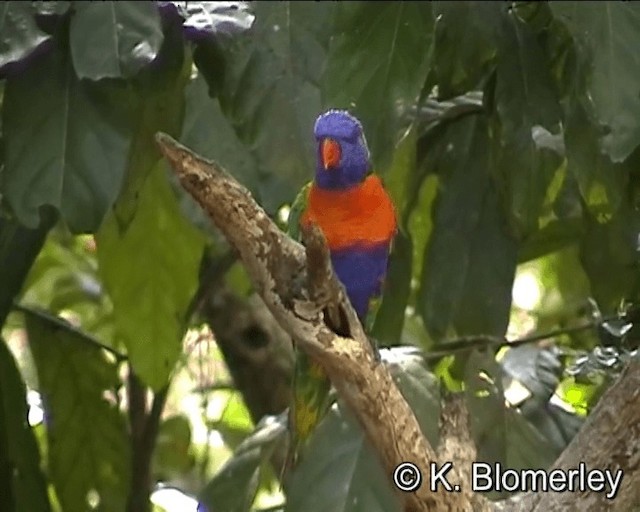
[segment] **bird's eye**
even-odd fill
[[[322,163],[325,170],[331,169],[336,167],[339,165],[341,157],[341,150],[340,146],[338,142],[334,140],[329,138],[324,138],[321,143],[321,153]]]

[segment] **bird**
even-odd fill
[[[292,205],[289,216],[289,235],[296,239],[300,239],[300,227],[315,224],[320,228],[326,240],[333,268],[366,332],[370,331],[382,291],[393,240],[397,230],[397,224],[394,205],[381,180],[373,171],[370,154],[361,122],[346,110],[331,109],[319,116],[313,126],[316,146],[316,162],[314,179],[304,187]],[[331,384],[322,367],[297,348],[293,382],[293,396],[289,411],[289,422],[291,437],[287,466],[297,465],[301,449],[331,405],[330,393]]]

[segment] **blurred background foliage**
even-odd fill
[[[394,198],[400,225],[374,335],[429,440],[436,442],[441,389],[465,391],[480,459],[517,468],[549,466],[564,448],[628,357],[634,354],[638,276],[640,125],[640,4],[591,2],[35,2],[0,4],[0,464],[0,496],[9,511],[100,511],[199,510],[396,511],[400,505],[360,428],[339,403],[322,422],[297,467],[280,486],[292,359],[290,343],[254,294],[240,263],[194,202],[180,189],[155,147],[153,135],[160,130],[226,167],[284,227],[294,195],[313,174],[313,119],[325,108],[347,108],[362,120],[377,169]]]

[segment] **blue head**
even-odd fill
[[[370,155],[360,122],[346,111],[336,110],[330,110],[318,117],[315,124],[314,130],[317,146],[316,183],[320,188],[337,190],[349,188],[363,181],[370,169]]]

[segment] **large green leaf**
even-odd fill
[[[54,215],[49,214],[41,226],[35,229],[28,229],[11,219],[0,217],[0,284],[0,328],[1,328],[12,307],[14,299],[19,292],[32,265],[43,245],[47,234],[53,223]]]
[[[438,339],[446,335],[477,333],[503,335],[507,327],[511,302],[511,291],[517,256],[517,246],[514,239],[505,229],[505,222],[495,189],[489,173],[489,140],[487,123],[482,116],[470,116],[450,125],[442,141],[444,149],[437,160],[431,162],[435,171],[441,174],[442,179],[432,214],[433,230],[425,251],[420,287],[418,293],[417,306],[430,333]]]
[[[313,174],[313,123],[321,108],[318,84],[329,40],[329,20],[335,5],[329,2],[256,2],[255,7],[256,21],[250,31],[232,40],[224,49],[223,63],[220,62],[220,52],[210,45],[201,44],[194,54],[195,61],[205,77],[212,92],[218,96],[222,110],[233,126],[242,142],[255,158],[258,165],[258,184],[246,183],[251,188],[258,191],[261,204],[272,214],[284,203],[292,201],[297,191]]]
[[[0,338],[0,492],[4,512],[28,512],[37,511],[48,512],[50,508],[46,485],[40,466],[40,453],[32,430],[27,420],[28,412],[25,387],[15,362],[4,340]]]
[[[289,481],[284,483],[287,494],[287,505],[285,510],[293,512],[316,512],[329,510],[339,512],[387,512],[403,510],[393,490],[391,476],[384,471],[375,452],[350,414],[346,411],[345,406],[334,407],[320,424],[302,453],[300,463],[291,473]],[[388,364],[403,394],[416,414],[422,430],[432,443],[437,443],[438,434],[439,396],[436,379],[426,368],[421,356],[413,349],[397,347],[389,350],[381,350],[381,356]]]
[[[538,221],[549,186],[561,162],[561,155],[544,144],[544,136],[560,132],[560,107],[555,95],[554,86],[543,50],[530,28],[511,13],[503,19],[499,51],[495,96],[496,108],[500,121],[499,140],[495,141],[497,152],[497,173],[513,221],[520,235],[527,235],[538,230]]]
[[[431,48],[431,35],[433,23],[430,4],[423,2],[345,2],[337,6],[329,55],[323,79],[323,105],[328,108],[349,108],[362,120],[375,164],[382,169],[388,164],[394,144],[399,137],[398,129],[401,125],[400,113],[405,113],[415,102],[426,79]]]
[[[395,237],[389,265],[384,285],[384,292],[380,308],[376,315],[375,321],[372,331],[372,336],[384,346],[399,344],[401,334],[404,322],[406,305],[409,297],[412,269],[413,248],[411,239],[404,232],[399,232]]]
[[[185,91],[185,116],[179,141],[203,157],[217,161],[237,179],[251,190],[254,194],[258,192],[258,169],[256,159],[242,144],[227,119],[222,114],[218,100],[209,96],[206,82],[201,74],[190,82]],[[215,235],[215,231],[210,219],[190,195],[174,179],[175,187],[179,194],[181,207],[190,220],[202,230]]]
[[[236,449],[233,455],[199,493],[200,510],[236,512],[249,512],[254,501],[258,488],[261,464],[267,462],[277,443],[281,440],[286,428],[286,414],[276,418],[269,416],[264,418],[252,434],[243,441]]]
[[[122,227],[128,225],[135,215],[141,190],[144,186],[147,176],[162,158],[155,141],[155,135],[159,130],[177,138],[180,131],[184,116],[184,91],[191,73],[192,61],[185,46],[180,26],[170,25],[165,31],[163,43],[158,56],[153,65],[141,70],[135,80],[135,87],[127,89],[121,96],[112,98],[116,105],[122,101],[134,115],[131,125],[134,133],[130,146],[124,183],[115,206],[116,215]]]
[[[89,503],[99,499],[100,510],[118,512],[124,510],[129,486],[130,456],[124,419],[111,394],[119,384],[118,365],[106,357],[104,351],[91,343],[62,320],[41,314],[26,313],[26,323],[31,351],[37,368],[40,393],[43,399],[48,437],[48,468],[62,509],[69,512],[82,512],[89,509]]]
[[[584,109],[578,105],[573,105],[567,117],[567,123],[565,136],[568,170],[575,178],[578,184],[580,192],[589,210],[596,219],[603,222],[610,218],[623,204],[627,190],[628,176],[628,171],[623,164],[614,164],[608,155],[600,151],[597,141],[598,135],[597,129],[591,124]]]
[[[39,222],[39,208],[44,205],[54,205],[60,211],[73,232],[90,232],[96,230],[119,191],[126,162],[129,130],[126,118],[121,109],[114,109],[107,102],[102,90],[79,82],[75,77],[70,63],[57,51],[36,59],[22,74],[8,78],[3,103],[3,132],[5,140],[6,166],[1,176],[4,196],[15,212],[20,222],[34,229]]]
[[[163,165],[158,164],[148,177],[140,193],[136,214],[128,226],[122,226],[113,213],[106,220],[97,236],[100,273],[113,302],[117,334],[126,345],[131,363],[142,380],[156,390],[165,385],[181,351],[181,340],[185,326],[185,313],[197,285],[198,270],[203,248],[203,238],[182,216],[165,174]]]
[[[106,1],[102,2],[75,3],[75,12],[70,24],[70,46],[74,69],[79,78],[98,80],[105,78],[131,77],[157,57],[163,38],[159,13],[154,1]]]
[[[434,66],[437,77],[439,98],[448,98],[462,94],[478,86],[494,64],[497,51],[497,42],[503,14],[509,5],[498,2],[456,1],[438,1],[433,4],[433,14],[435,21],[434,56]]]
[[[51,37],[42,32],[38,27],[33,17],[33,9],[29,2],[3,2],[0,6],[0,70],[11,64],[18,63],[30,54],[39,46]]]
[[[576,42],[576,49],[582,61],[586,64],[582,68],[586,72],[586,97],[592,105],[599,122],[605,126],[606,130],[601,140],[603,149],[614,162],[620,162],[633,152],[640,142],[640,55],[637,50],[640,46],[640,5],[633,2],[577,2],[551,2],[551,8],[554,15],[565,23]]]
[[[556,458],[565,446],[559,447],[547,439],[517,411],[505,406],[504,391],[502,384],[503,370],[496,362],[492,351],[473,351],[465,365],[465,387],[466,401],[470,416],[471,429],[478,451],[477,460],[492,464],[497,462],[503,466],[515,469],[534,468],[547,468]],[[500,496],[504,497],[504,493],[492,493],[496,497]]]
[[[637,246],[640,229],[640,215],[635,209],[626,208],[622,209],[607,222],[603,224],[591,219],[587,223],[587,230],[580,247],[580,258],[591,285],[591,292],[602,310],[606,312],[613,312],[622,299],[629,296],[632,291],[638,292],[640,284],[637,266],[638,257]]]

